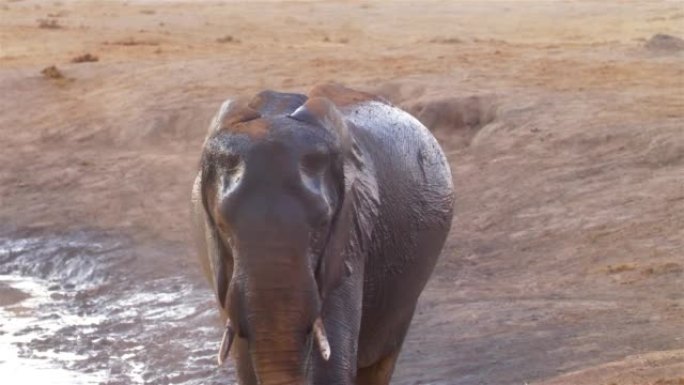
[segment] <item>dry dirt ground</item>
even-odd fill
[[[422,299],[393,384],[683,385],[684,381],[684,47],[676,39],[650,38],[659,33],[684,37],[684,4],[676,1],[641,1],[325,2],[167,2],[151,1],[103,2],[0,0],[0,220],[9,231],[31,228],[51,233],[92,227],[127,234],[142,244],[176,244],[188,260],[166,262],[165,269],[191,265],[188,198],[202,140],[210,117],[224,98],[254,93],[265,88],[302,92],[319,82],[334,81],[379,93],[417,115],[440,139],[451,162],[457,197],[453,228],[438,268]]]

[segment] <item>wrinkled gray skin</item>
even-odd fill
[[[453,196],[450,168],[436,140],[423,125],[407,113],[374,96],[333,85],[316,86],[308,95],[262,92],[250,101],[227,101],[215,118],[204,144],[200,171],[192,191],[200,258],[203,267],[214,288],[224,321],[228,316],[237,336],[231,350],[241,385],[323,384],[388,384],[420,294],[433,269],[448,232],[452,216]],[[330,360],[324,361],[312,336],[312,324],[319,315],[323,321],[331,349]]]

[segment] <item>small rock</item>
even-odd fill
[[[62,79],[65,77],[64,76],[60,70],[54,65],[42,69],[41,73],[46,77],[52,79]]]
[[[44,29],[61,29],[62,27],[56,19],[39,19],[37,20],[38,26],[39,28]]]
[[[671,35],[663,34],[656,34],[647,41],[645,45],[645,48],[652,51],[663,52],[676,52],[684,50],[684,39],[679,38]]]
[[[223,37],[221,37],[216,39],[216,42],[221,43],[239,43],[240,41],[232,36],[233,35],[227,35]]]
[[[455,37],[436,37],[428,41],[431,43],[436,44],[460,44],[464,42],[460,39]]]

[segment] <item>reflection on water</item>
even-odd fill
[[[22,379],[8,383],[37,384],[173,384],[196,385],[233,383],[231,368],[217,368],[214,359],[221,332],[213,299],[209,290],[199,281],[189,276],[178,255],[174,256],[173,251],[156,249],[136,250],[125,239],[83,232],[60,237],[29,234],[0,237],[0,379]]]
[[[53,349],[33,352],[27,347],[32,340],[45,338],[58,332],[64,327],[71,325],[90,326],[98,322],[97,317],[83,318],[68,312],[67,308],[59,309],[58,302],[52,299],[46,281],[28,277],[18,277],[0,274],[0,286],[16,289],[28,295],[28,299],[0,308],[0,378],[10,384],[62,384],[67,385],[98,384],[106,378],[106,373],[102,371],[95,371],[91,373],[80,373],[67,370],[55,362],[64,361],[78,361],[88,358],[71,352],[60,352]]]

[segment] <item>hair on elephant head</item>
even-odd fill
[[[249,356],[238,356],[239,367],[250,367],[260,384],[303,383],[307,375],[308,350],[314,341],[326,361],[331,351],[320,314],[325,298],[351,271],[347,249],[356,242],[353,234],[355,205],[358,199],[357,186],[364,183],[361,175],[364,165],[347,122],[332,102],[324,98],[266,91],[249,101],[237,100],[224,103],[212,124],[202,154],[199,188],[210,247],[208,267],[220,305],[227,317],[226,333],[218,356],[221,362],[228,353],[234,334],[244,340]]]

